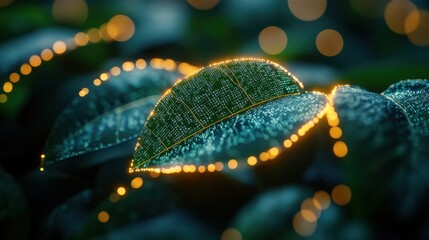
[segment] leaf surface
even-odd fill
[[[145,121],[148,114],[155,104],[163,90],[172,85],[179,76],[177,72],[148,68],[141,71],[135,70],[131,72],[126,72],[116,78],[112,78],[98,87],[90,88],[88,95],[82,98],[76,98],[62,113],[57,120],[47,140],[45,151],[46,158],[42,164],[47,166],[59,161],[86,153],[114,146],[136,138]]]
[[[277,64],[265,60],[255,59],[238,59],[211,65],[198,71],[176,83],[159,101],[149,117],[139,137],[133,161],[134,169],[142,169],[155,167],[169,167],[174,165],[193,164],[205,164],[237,158],[246,158],[250,155],[257,154],[271,147],[281,145],[285,137],[289,137],[299,126],[313,119],[326,106],[326,97],[322,94],[304,92],[302,84],[286,70]]]

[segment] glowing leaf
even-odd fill
[[[288,137],[302,125],[315,117],[325,107],[326,101],[324,94],[310,93],[304,93],[302,84],[293,76],[279,65],[265,60],[255,59],[241,59],[214,64],[202,69],[178,82],[165,94],[157,104],[147,121],[138,140],[137,146],[133,161],[134,169],[156,168],[187,164],[208,164],[217,161],[226,161],[230,158],[246,158],[250,155],[257,154],[274,146],[280,146],[285,137]]]

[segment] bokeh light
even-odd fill
[[[322,191],[318,191],[314,194],[313,198],[319,202],[323,210],[327,209],[330,206],[331,200],[330,194],[325,191],[321,190]]]
[[[384,12],[384,16],[387,26],[394,32],[398,34],[406,34],[405,27],[405,22],[410,13],[411,13],[417,9],[414,3],[408,0],[391,0],[387,5]]]
[[[343,38],[341,34],[335,30],[331,29],[325,29],[318,34],[316,40],[316,46],[318,50],[321,54],[325,56],[332,57],[337,55],[342,51],[344,42],[343,43]]]
[[[126,189],[123,187],[118,187],[117,190],[117,194],[121,196],[125,195],[126,193]]]
[[[57,54],[63,54],[67,49],[67,48],[66,44],[62,41],[56,41],[53,45],[53,51]]]
[[[5,94],[0,94],[0,103],[6,103],[7,101],[7,95]]]
[[[336,156],[339,157],[345,157],[347,155],[348,149],[346,144],[342,141],[337,141],[334,145],[333,147],[333,151]]]
[[[30,65],[26,63],[25,63],[21,65],[20,70],[21,74],[24,75],[29,75],[31,73],[32,69],[31,65]]]
[[[131,182],[131,187],[135,189],[136,189],[140,188],[143,184],[143,179],[140,177],[135,177]]]
[[[36,67],[40,66],[42,62],[41,58],[37,55],[32,55],[29,60],[29,62],[31,66]]]
[[[89,41],[89,37],[86,33],[80,32],[79,32],[75,35],[74,39],[74,43],[75,41],[76,46],[83,46],[87,45]]]
[[[316,229],[317,225],[317,222],[315,221],[311,222],[306,220],[301,213],[302,212],[299,212],[294,216],[293,221],[293,227],[297,234],[301,235],[299,236],[307,237],[312,235]]]
[[[99,42],[101,39],[101,34],[99,30],[95,28],[91,28],[91,29],[87,31],[87,36],[88,34],[89,40],[90,42],[95,43]]]
[[[88,14],[88,8],[87,3],[83,0],[55,0],[52,7],[52,14],[55,20],[59,22],[63,22],[75,24],[81,24],[85,22],[87,18]]]
[[[110,217],[109,213],[105,211],[101,211],[101,213],[100,211],[98,215],[98,219],[101,223],[105,223],[109,221]]]
[[[5,82],[3,85],[3,91],[6,93],[8,93],[12,91],[13,90],[13,86],[11,82]]]
[[[429,46],[429,11],[423,10],[416,10],[409,14],[405,22],[405,30],[407,34],[408,39],[414,44],[417,46],[425,47],[423,46]]]
[[[124,15],[116,15],[110,19],[107,25],[107,32],[111,39],[115,40],[116,41],[123,42],[128,40],[134,35],[135,29],[134,22],[128,17]]]
[[[213,8],[218,4],[220,0],[187,0],[188,3],[193,7],[199,10],[208,10]]]
[[[41,56],[42,60],[47,61],[51,60],[53,58],[53,54],[52,50],[48,49],[44,49],[41,53]]]
[[[283,30],[278,27],[274,26],[269,26],[262,30],[259,35],[259,44],[262,50],[266,53],[272,55],[276,55],[280,53],[286,48],[288,39],[286,34]]]
[[[312,21],[317,19],[321,17],[325,11],[327,6],[327,0],[288,0],[288,6],[293,15],[297,18],[304,21]]]
[[[341,184],[334,187],[331,193],[332,199],[336,204],[342,206],[346,205],[350,202],[352,195],[350,188],[346,185]]]
[[[14,72],[10,74],[9,79],[12,83],[17,83],[20,79],[20,75],[18,73]]]
[[[242,240],[242,238],[241,234],[237,229],[233,228],[229,228],[224,231],[223,232],[221,236],[221,240]]]

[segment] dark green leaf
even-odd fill
[[[401,82],[393,85],[382,94],[372,93],[356,87],[350,87],[344,86],[337,89],[334,100],[335,107],[339,115],[344,134],[344,139],[349,147],[349,157],[341,162],[345,165],[350,186],[353,191],[353,199],[360,214],[371,215],[382,212],[391,214],[391,209],[403,217],[416,212],[411,210],[425,203],[422,197],[429,185],[427,174],[429,167],[426,150],[428,145],[429,123],[428,99],[429,93],[428,82],[424,80],[414,80]],[[391,197],[397,195],[396,199]]]
[[[241,159],[257,154],[274,146],[280,146],[284,138],[288,137],[302,125],[315,117],[324,107],[326,103],[326,97],[322,94],[303,92],[301,83],[281,66],[265,60],[251,59],[225,61],[224,63],[211,65],[180,81],[162,97],[148,119],[139,138],[133,161],[134,169],[143,169],[151,167],[167,167],[175,165],[192,164],[205,164],[212,163],[217,160],[224,161],[232,158]]]
[[[117,77],[112,78],[98,87],[90,88],[88,95],[82,98],[76,98],[63,112],[59,117],[48,138],[45,149],[46,158],[43,163],[43,167],[71,157],[117,145],[129,141],[134,141],[145,121],[149,112],[153,107],[164,89],[172,85],[179,75],[177,72],[148,68],[141,71],[135,70],[131,72],[127,72]],[[131,155],[132,153],[127,151],[124,155]]]
[[[0,167],[0,239],[26,239],[29,237],[28,232],[29,234],[30,225],[27,202],[23,193],[19,186],[11,176]]]

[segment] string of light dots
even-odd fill
[[[306,237],[311,236],[315,231],[317,227],[317,222],[322,212],[326,210],[330,206],[331,200],[339,206],[346,206],[351,200],[352,193],[350,187],[344,184],[338,184],[332,189],[330,194],[322,190],[315,193],[313,197],[305,199],[301,204],[300,211],[295,214],[292,224],[295,232],[301,236]],[[347,156],[348,150],[346,143],[340,140],[343,131],[339,126],[340,121],[333,105],[335,93],[339,86],[335,86],[328,96],[329,103],[326,108],[326,118],[327,122],[330,127],[329,132],[330,137],[335,141],[332,149],[335,156],[339,158],[343,158]]]
[[[10,73],[8,81],[4,81],[3,88],[4,93],[0,93],[0,103],[5,103],[9,100],[7,94],[11,94],[14,88],[14,84],[17,84],[22,78],[31,74],[34,68],[38,68],[45,62],[49,62],[56,56],[61,55],[87,45],[90,43],[97,43],[101,41],[110,42],[114,41],[123,42],[131,38],[134,34],[135,27],[133,21],[128,17],[124,15],[114,15],[108,22],[103,24],[98,28],[92,28],[85,32],[77,32],[74,37],[64,41],[59,40],[53,43],[52,47],[43,49],[40,54],[35,54],[29,57],[28,62],[22,63],[18,71]]]
[[[128,61],[123,62],[120,66],[116,66],[112,67],[109,71],[103,72],[98,77],[93,80],[93,85],[97,87],[102,85],[102,83],[109,80],[110,78],[119,76],[123,72],[130,72],[136,69],[139,70],[144,70],[147,66],[146,60],[142,59],[138,59],[134,62]],[[189,75],[199,69],[199,68],[186,62],[178,62],[171,59],[153,58],[149,62],[150,66],[155,69],[165,70],[169,71],[173,71],[178,70],[178,72],[185,76]],[[83,87],[78,94],[81,97],[85,97],[89,92],[89,87]]]

